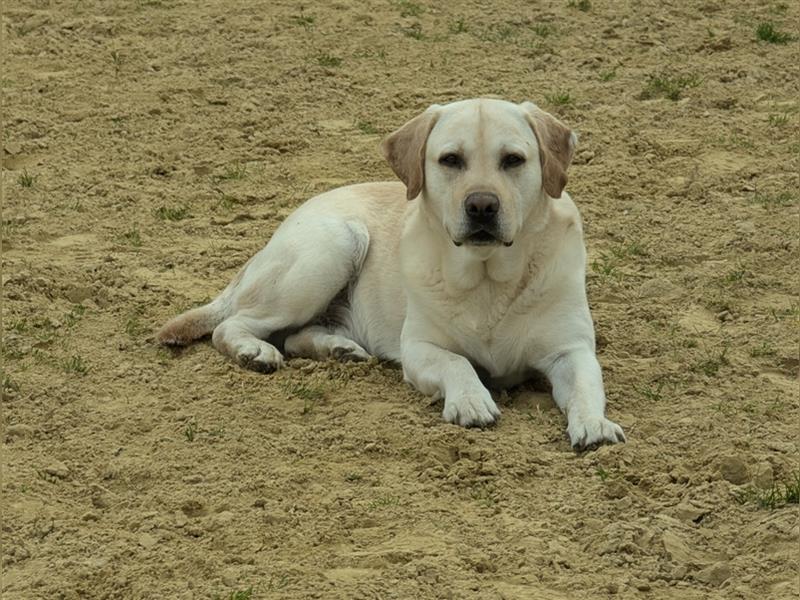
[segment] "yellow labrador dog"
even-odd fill
[[[402,183],[369,183],[339,188],[308,200],[282,223],[265,247],[254,256],[216,300],[172,319],[157,333],[160,343],[182,345],[211,332],[214,347],[244,367],[268,373],[282,366],[284,356],[270,341],[285,336],[284,352],[289,356],[363,361],[373,355],[402,363],[405,379],[424,394],[444,398],[443,420],[465,426],[489,426],[501,414],[475,368],[481,369],[495,386],[514,385],[539,370],[550,379],[555,401],[567,416],[569,441],[577,448],[625,440],[621,427],[604,417],[605,397],[585,288],[585,250],[579,212],[564,188],[577,137],[565,125],[532,103],[517,104],[491,99],[474,99],[431,107],[383,140],[382,152]]]

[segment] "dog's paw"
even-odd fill
[[[500,416],[500,412],[487,389],[475,389],[445,397],[443,418],[446,422],[458,424],[465,427],[473,426],[482,427],[494,423]]]
[[[236,350],[235,357],[238,364],[243,367],[248,369],[267,374],[275,371],[283,366],[283,357],[279,351],[269,343],[261,341],[242,343]]]
[[[372,357],[362,347],[355,343],[348,340],[340,345],[334,346],[331,351],[331,356],[335,359],[341,362],[362,362],[367,361]]]
[[[579,419],[571,419],[568,425],[567,431],[572,447],[577,450],[590,450],[606,443],[612,443],[625,442],[626,440],[623,430],[619,425],[603,417],[590,417]]]

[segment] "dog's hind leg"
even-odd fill
[[[313,325],[305,328],[287,338],[285,344],[286,353],[290,356],[304,357],[321,360],[331,357],[343,362],[356,361],[367,361],[371,356],[365,349],[345,335],[319,325]]]
[[[282,366],[283,358],[278,349],[266,341],[272,334],[288,329],[303,327],[325,311],[332,300],[359,272],[369,245],[369,233],[363,224],[330,216],[316,215],[284,223],[266,246],[253,259],[233,295],[231,316],[218,325],[213,333],[212,342],[217,349],[243,366],[260,372],[271,372]]]

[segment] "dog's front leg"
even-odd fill
[[[500,412],[487,389],[481,382],[474,368],[466,358],[429,342],[404,340],[401,360],[405,379],[423,393],[437,398],[444,397],[443,420],[452,423],[457,423],[462,426],[483,426],[491,424],[500,416]]]
[[[544,371],[551,383],[554,400],[567,417],[568,423],[567,432],[573,447],[581,449],[607,442],[613,443],[626,441],[621,426],[605,418],[605,396],[600,366],[593,351],[588,348],[581,348],[562,353],[543,367]]]

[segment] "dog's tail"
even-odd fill
[[[225,292],[208,304],[191,309],[173,318],[163,325],[156,335],[157,343],[174,346],[183,346],[212,332],[223,320],[229,316],[229,302],[226,302]]]

